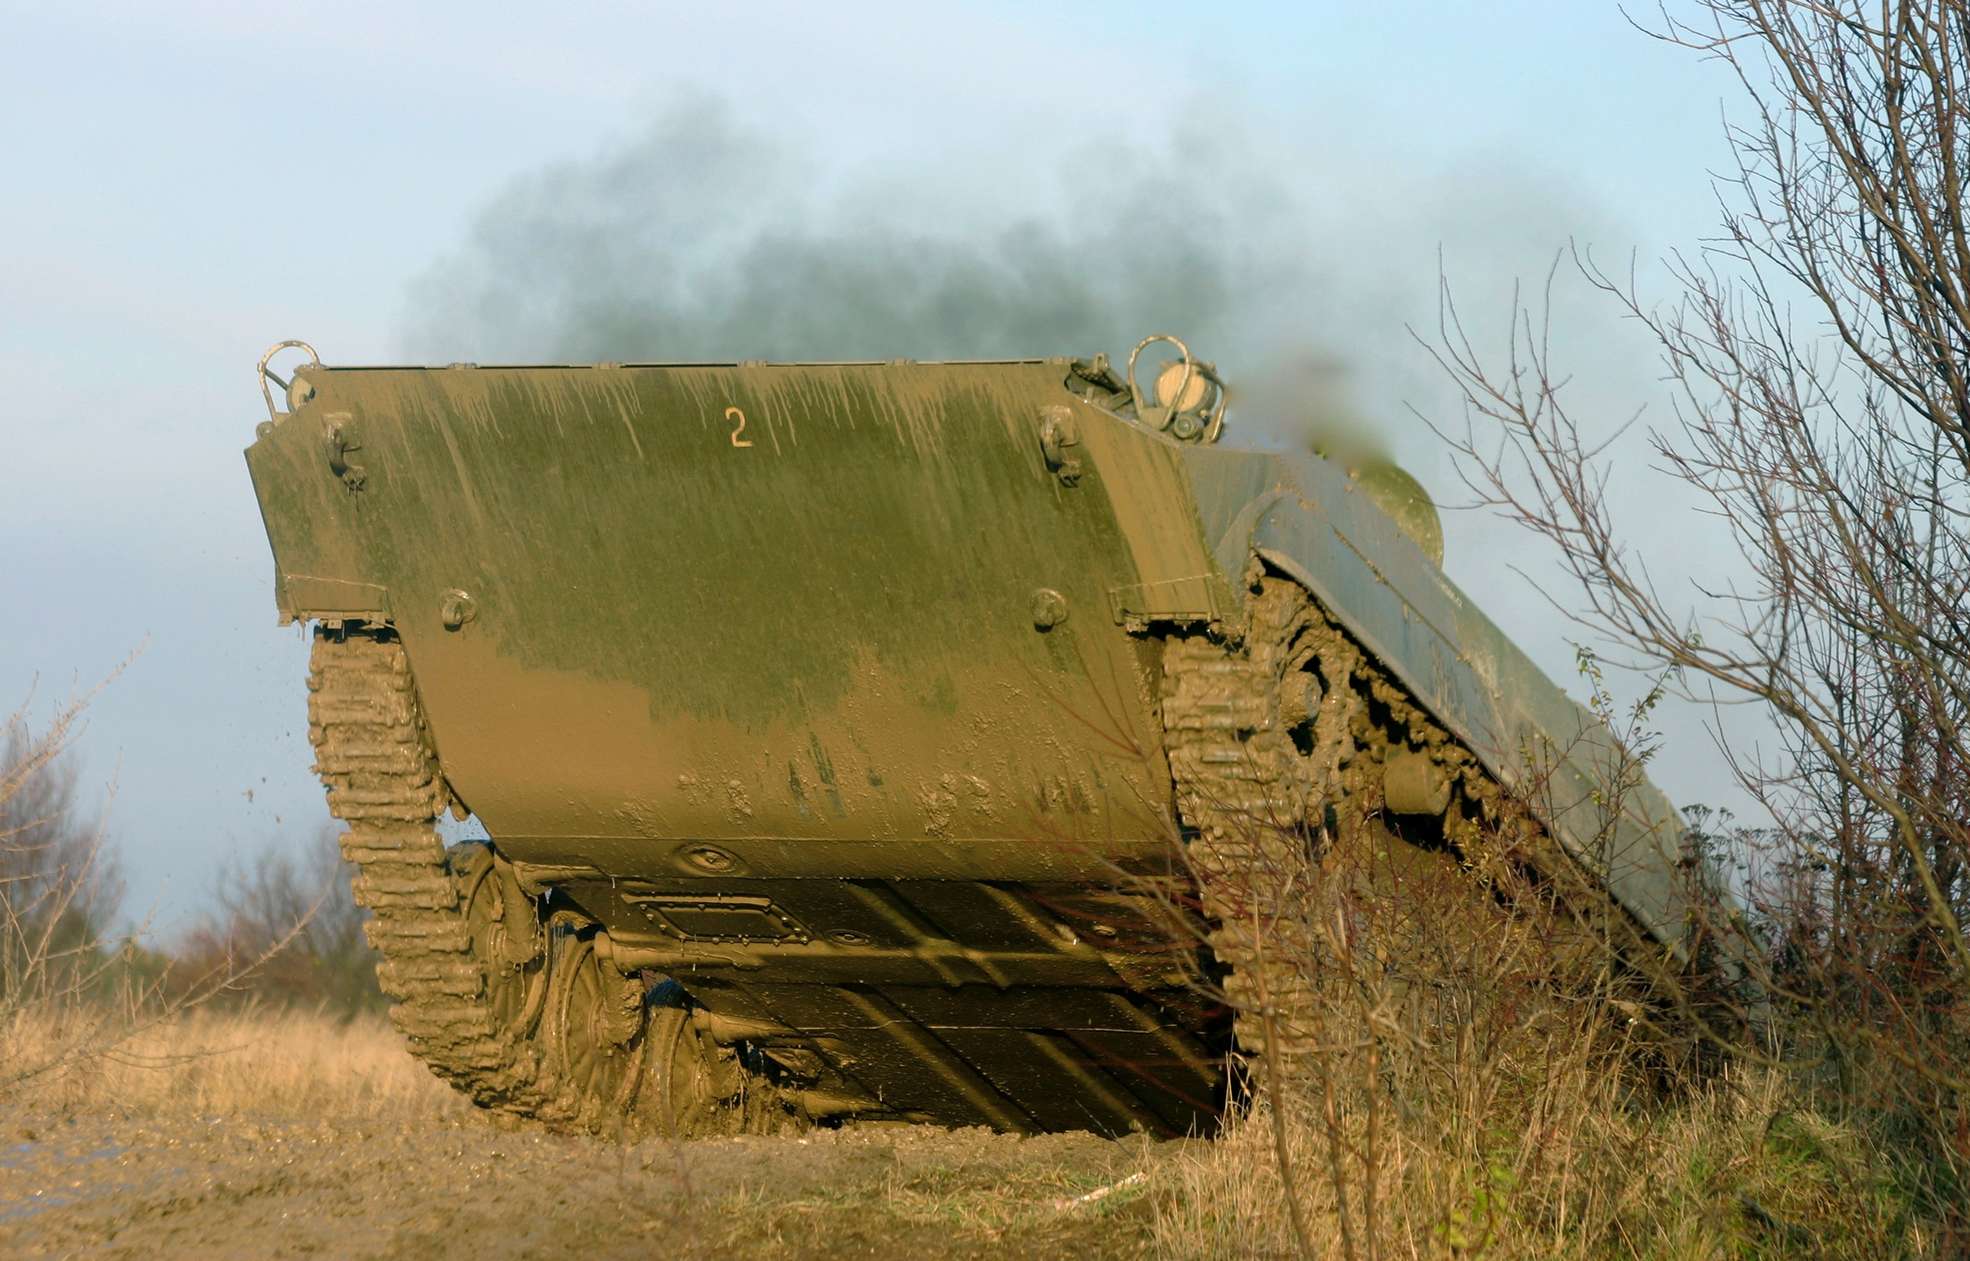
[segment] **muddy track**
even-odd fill
[[[1335,783],[1334,771],[1348,737],[1353,695],[1346,687],[1321,686],[1321,669],[1345,679],[1346,661],[1309,633],[1323,624],[1297,586],[1270,580],[1253,602],[1252,621],[1241,644],[1200,633],[1165,640],[1161,703],[1168,755],[1182,819],[1193,832],[1187,852],[1211,929],[1206,940],[1223,976],[1220,984],[1235,1013],[1235,1035],[1241,1052],[1290,1058],[1304,1049],[1313,994],[1303,970],[1284,963],[1307,950],[1304,920],[1288,902],[1283,875],[1302,869]],[[1310,744],[1303,754],[1295,735]]]
[[[394,1000],[391,1018],[430,1069],[484,1106],[556,1122],[578,1120],[580,1100],[544,1065],[536,1047],[513,1034],[495,1007],[488,969],[498,964],[477,958],[466,908],[469,872],[457,871],[435,826],[450,800],[420,712],[407,656],[387,631],[340,632],[317,627],[310,664],[309,732],[331,813],[347,823],[342,852],[357,868],[355,899],[374,914],[366,933],[382,957],[378,970],[381,986]]]
[[[1200,631],[1165,638],[1160,701],[1178,808],[1190,836],[1187,855],[1211,927],[1207,941],[1221,974],[1216,984],[1233,1010],[1236,1044],[1245,1056],[1275,1055],[1288,1072],[1310,1050],[1318,1023],[1315,964],[1327,952],[1311,928],[1313,884],[1322,879],[1321,862],[1343,838],[1386,826],[1385,770],[1393,758],[1407,759],[1420,796],[1430,798],[1438,836],[1435,862],[1453,863],[1485,915],[1514,915],[1497,877],[1510,868],[1505,885],[1544,888],[1558,901],[1540,909],[1542,932],[1562,931],[1587,905],[1609,905],[1585,886],[1545,829],[1294,581],[1275,574],[1254,572],[1249,624],[1238,640]],[[1644,945],[1638,927],[1617,915],[1621,946]]]

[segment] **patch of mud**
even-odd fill
[[[631,1144],[496,1127],[482,1117],[393,1123],[94,1115],[58,1116],[0,1113],[0,1256],[142,1258],[320,1257],[501,1259],[542,1256],[720,1258],[1071,1255],[1086,1259],[1146,1256],[1154,1178],[1136,1178],[1155,1149],[1145,1140],[1106,1141],[1085,1134],[1022,1138],[979,1131],[867,1125],[799,1136]]]

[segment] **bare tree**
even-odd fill
[[[1782,757],[1734,767],[1771,816],[1774,879],[1753,890],[1779,937],[1768,984],[1800,1014],[1793,1047],[1833,1065],[1841,1097],[1917,1126],[1953,1228],[1967,1228],[1960,1192],[1970,1165],[1970,791],[1970,609],[1970,233],[1963,207],[1970,168],[1970,4],[1963,0],[1698,0],[1695,17],[1662,13],[1656,36],[1723,61],[1743,87],[1749,114],[1726,127],[1737,165],[1719,184],[1723,232],[1696,256],[1671,260],[1683,297],[1660,309],[1577,250],[1574,265],[1656,338],[1675,394],[1677,424],[1650,436],[1663,465],[1707,501],[1719,539],[1734,544],[1741,579],[1722,589],[1663,590],[1616,523],[1606,493],[1610,468],[1566,398],[1541,316],[1519,309],[1506,356],[1489,362],[1474,349],[1445,284],[1436,353],[1464,393],[1467,424],[1456,441],[1470,487],[1552,545],[1581,598],[1563,601],[1591,633],[1628,649],[1638,665],[1674,671],[1698,692],[1762,706],[1783,733]]]
[[[139,945],[140,930],[120,931],[115,921],[124,890],[105,828],[85,809],[70,751],[93,692],[69,701],[38,729],[28,723],[26,706],[0,720],[0,1098],[112,1052],[130,1039],[228,991],[235,991],[285,956],[304,930],[315,932],[314,949],[323,958],[346,959],[349,937],[364,952],[349,906],[337,928],[314,924],[306,904],[277,931],[254,934],[246,949],[188,962],[174,962]],[[374,984],[365,952],[358,980],[349,983],[350,1005],[361,1005]],[[232,884],[244,907],[262,887],[240,879]],[[286,907],[267,904],[268,922],[279,923]],[[340,860],[329,843],[326,862],[330,868]]]
[[[202,922],[189,934],[178,953],[194,973],[212,973],[255,958],[264,960],[234,982],[233,992],[260,1000],[322,1007],[344,1015],[381,1008],[384,1002],[375,976],[376,957],[362,933],[366,913],[354,901],[350,871],[338,848],[338,830],[324,824],[304,849],[276,843],[222,869],[211,892],[211,905]]]
[[[100,825],[86,816],[77,798],[75,766],[65,756],[83,706],[77,702],[58,712],[44,729],[36,733],[20,710],[0,724],[0,1014],[39,997],[88,985],[101,972],[100,945],[122,892],[113,856],[106,847]]]

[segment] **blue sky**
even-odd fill
[[[1453,471],[1405,408],[1453,416],[1443,383],[1404,328],[1434,325],[1438,250],[1472,314],[1494,331],[1518,276],[1535,282],[1570,237],[1617,261],[1636,251],[1644,283],[1671,297],[1651,259],[1696,245],[1716,220],[1707,172],[1723,162],[1718,110],[1734,89],[1716,67],[1636,33],[1612,3],[1268,5],[968,5],[0,4],[0,541],[0,710],[30,696],[36,713],[139,655],[97,700],[79,748],[87,783],[115,789],[109,817],[132,880],[132,914],[180,923],[222,857],[308,832],[324,817],[304,737],[303,639],[275,626],[269,558],[240,456],[261,408],[251,366],[268,342],[306,336],[333,362],[397,361],[416,353],[448,315],[430,302],[506,193],[552,187],[554,169],[593,174],[688,102],[711,101],[780,156],[744,189],[746,206],[669,206],[686,231],[738,214],[758,231],[816,211],[846,223],[868,209],[948,239],[1020,219],[1102,214],[1101,154],[1142,176],[1114,196],[1157,197],[1158,181],[1212,181],[1231,209],[1212,231],[1294,263],[1240,275],[1251,313],[1292,312],[1292,329],[1265,328],[1348,363],[1352,400],[1442,499],[1457,496]],[[1512,565],[1539,562],[1506,527],[1453,512],[1451,573],[1558,677],[1573,683],[1565,629]],[[1559,343],[1579,379],[1575,403],[1611,428],[1639,407],[1667,420],[1648,347],[1600,302],[1564,293]],[[1665,573],[1703,551],[1700,527],[1672,518],[1636,444],[1616,504],[1663,545]],[[1693,713],[1677,710],[1657,777],[1678,801],[1727,799],[1728,787]],[[1208,348],[1235,378],[1239,346]]]

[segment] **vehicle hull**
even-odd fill
[[[793,1033],[901,1114],[1014,1128],[1198,1129],[1222,1108],[1226,1021],[1192,984],[1200,920],[1178,856],[1183,835],[1164,728],[1160,633],[1173,627],[1237,642],[1260,568],[1292,579],[1506,790],[1538,791],[1550,834],[1672,956],[1684,951],[1687,916],[1674,810],[1646,783],[1607,792],[1620,752],[1607,732],[1529,662],[1342,470],[1314,457],[1179,442],[1135,421],[1061,359],[1010,363],[303,369],[298,408],[269,422],[246,454],[273,549],[281,616],[336,627],[387,627],[407,658],[430,747],[455,806],[476,816],[530,894],[552,892],[603,929],[621,965],[673,975],[728,1026]]]

